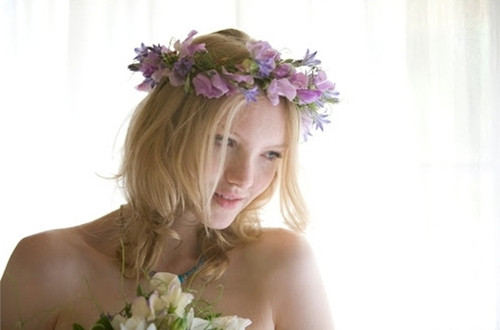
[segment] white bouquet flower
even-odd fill
[[[100,318],[91,329],[116,330],[243,330],[252,323],[249,319],[240,318],[236,316],[222,316],[218,314],[211,314],[207,316],[201,317],[196,316],[193,307],[191,303],[194,298],[192,294],[182,290],[181,283],[177,275],[164,272],[160,272],[153,275],[150,280],[150,284],[152,289],[149,293],[145,294],[141,292],[134,300],[131,304],[127,304],[121,312],[115,315],[110,315],[102,314]],[[73,330],[85,330],[81,325],[74,324]]]

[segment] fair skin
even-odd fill
[[[71,329],[73,321],[88,327],[96,321],[100,311],[115,312],[124,307],[124,299],[131,301],[135,295],[137,284],[134,280],[123,279],[115,259],[116,243],[105,239],[114,236],[121,230],[118,210],[95,221],[75,227],[45,232],[23,239],[16,248],[10,259],[1,283],[2,329],[11,329],[21,319],[26,321],[24,329]],[[302,237],[283,229],[266,229],[260,239],[229,251],[229,267],[220,280],[201,289],[201,281],[192,283],[204,299],[214,303],[215,310],[225,315],[236,315],[253,320],[249,329],[333,329],[327,301],[311,248]],[[285,129],[285,115],[283,107],[273,107],[269,102],[261,101],[248,107],[230,132],[225,165],[215,185],[215,193],[212,200],[212,212],[209,227],[219,229],[229,226],[236,215],[268,186],[274,177],[281,152],[286,152]],[[181,274],[195,265],[198,254],[195,232],[201,226],[190,213],[174,222],[174,228],[183,238],[182,242],[165,246],[165,254],[155,270]],[[212,168],[208,174],[213,180],[217,179]],[[216,151],[220,143],[219,136],[216,140]],[[224,290],[219,300],[221,286]]]

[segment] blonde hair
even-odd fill
[[[171,239],[182,239],[170,227],[177,218],[187,212],[191,212],[203,223],[207,222],[213,189],[207,181],[205,172],[208,156],[212,151],[216,129],[222,122],[228,131],[238,113],[247,103],[242,95],[210,99],[185,93],[183,87],[174,87],[164,80],[140,103],[131,120],[125,141],[122,168],[117,177],[122,183],[128,204],[121,212],[124,231],[123,243],[118,252],[125,276],[138,278],[157,264],[167,241]],[[261,231],[259,212],[279,186],[280,204],[285,223],[294,230],[302,232],[307,222],[306,208],[298,186],[297,173],[297,155],[300,130],[300,116],[294,104],[282,98],[287,114],[287,140],[289,147],[284,154],[276,175],[269,187],[239,214],[230,226],[224,230],[204,229],[199,232],[201,254],[205,262],[198,275],[209,281],[215,280],[223,274],[228,264],[226,252],[235,247],[258,237]],[[198,37],[193,43],[204,43],[215,61],[222,61],[230,58],[236,62],[241,61],[249,55],[244,45],[250,38],[241,31],[229,29]]]

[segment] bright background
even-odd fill
[[[296,58],[302,56],[307,48],[318,50],[324,66],[342,93],[343,103],[334,110],[332,124],[303,146],[304,183],[313,218],[309,236],[318,255],[333,308],[337,330],[500,330],[500,74],[499,65],[500,5],[498,0],[210,0],[159,1],[155,0],[0,0],[0,150],[0,268],[2,272],[15,244],[24,236],[43,230],[74,225],[97,218],[118,206],[123,200],[111,177],[118,167],[124,128],[134,106],[144,95],[132,88],[140,80],[126,69],[139,43],[168,43],[172,37],[183,39],[192,28],[204,33],[235,26],[279,49],[287,48]]]

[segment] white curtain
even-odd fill
[[[237,27],[299,58],[307,48],[319,51],[318,56],[342,93],[343,103],[334,110],[331,125],[302,146],[305,189],[313,220],[309,236],[317,252],[331,300],[337,330],[385,329],[480,330],[500,330],[500,45],[500,3],[496,0],[289,0],[285,1],[243,0],[179,1],[141,0],[0,0],[0,153],[1,271],[19,238],[38,231],[78,224],[98,217],[124,201],[110,178],[118,166],[124,126],[136,102],[144,95],[132,88],[139,80],[125,69],[133,56],[133,48],[142,43],[168,43],[171,37],[182,38],[193,28],[203,33],[228,27]],[[273,222],[275,214],[270,211],[268,221]]]

